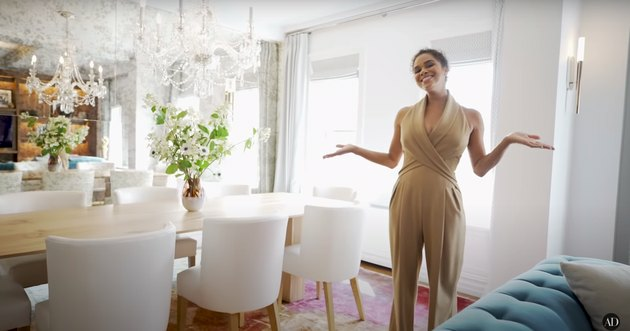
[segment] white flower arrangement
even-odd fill
[[[28,122],[27,124],[29,128],[36,128],[26,134],[28,141],[35,144],[42,149],[42,155],[49,155],[52,157],[56,157],[63,153],[70,153],[78,145],[82,143],[88,134],[89,127],[84,125],[72,127],[70,118],[61,116],[49,117],[47,124],[37,125],[37,118],[26,113],[21,113],[20,118]]]
[[[145,102],[153,114],[155,125],[153,132],[149,133],[148,139],[152,157],[167,164],[166,173],[171,174],[183,175],[186,182],[193,186],[198,186],[200,178],[209,167],[216,162],[220,163],[224,158],[230,155],[233,148],[242,143],[245,149],[251,148],[255,136],[259,133],[257,129],[252,128],[252,136],[236,144],[232,144],[229,140],[229,123],[228,119],[229,111],[227,105],[218,106],[207,118],[200,118],[198,114],[190,109],[180,109],[171,104],[159,104],[152,95],[146,95]],[[261,130],[260,135],[263,139],[269,137],[270,132],[268,128]],[[194,192],[188,196],[196,196]]]

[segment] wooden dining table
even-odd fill
[[[46,252],[45,239],[52,235],[74,238],[102,238],[158,230],[168,223],[174,224],[177,234],[200,231],[204,220],[210,221],[217,218],[246,217],[273,215],[286,215],[289,219],[285,244],[290,245],[299,242],[301,230],[301,220],[306,204],[333,206],[350,206],[350,202],[314,197],[291,193],[263,193],[261,194],[226,196],[206,200],[203,209],[197,212],[189,212],[183,208],[179,202],[159,202],[96,206],[81,208],[74,208],[0,215],[0,258],[28,255]],[[283,300],[290,302],[303,298],[303,282],[301,278],[283,273]]]

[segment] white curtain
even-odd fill
[[[500,142],[496,139],[502,139],[502,137],[497,137],[496,130],[496,123],[498,123],[498,108],[501,89],[501,83],[499,80],[499,63],[501,55],[502,47],[501,41],[503,33],[503,16],[504,0],[495,0],[494,7],[494,12],[492,44],[493,75],[494,75],[492,105],[492,118],[493,128],[491,128],[491,143],[493,147]]]
[[[281,109],[279,113],[278,125],[277,152],[274,186],[274,192],[300,192],[300,185],[304,170],[304,158],[306,130],[306,112],[308,96],[309,68],[308,56],[309,52],[309,33],[298,33],[287,36],[286,41],[286,63],[284,80],[285,84],[285,91]]]

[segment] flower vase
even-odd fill
[[[200,180],[200,178],[190,178],[185,180],[184,185],[182,191],[182,206],[189,211],[198,211],[202,209],[205,201],[205,192]]]
[[[51,172],[58,172],[62,171],[63,168],[61,160],[59,155],[49,155],[48,162],[48,170]]]

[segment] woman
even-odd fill
[[[355,145],[337,145],[338,150],[323,157],[327,158],[348,153],[353,153],[373,162],[392,168],[396,167],[404,154],[403,164],[393,191],[390,203],[390,238],[394,295],[390,325],[390,330],[406,331],[413,330],[414,308],[417,295],[417,283],[424,246],[426,253],[430,292],[428,329],[431,330],[457,312],[457,298],[456,285],[461,272],[465,231],[465,216],[462,207],[462,200],[455,176],[455,170],[463,152],[467,147],[475,175],[483,176],[498,163],[508,146],[515,143],[535,148],[553,149],[553,147],[539,141],[539,136],[517,132],[507,136],[487,155],[483,143],[484,125],[479,111],[459,106],[445,86],[449,69],[447,60],[441,52],[433,49],[422,49],[413,57],[412,68],[416,84],[426,92],[426,96],[416,104],[401,109],[396,116],[394,133],[388,152],[384,153],[365,149]]]

